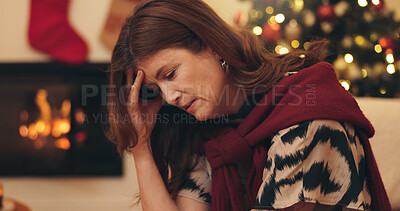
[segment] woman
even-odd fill
[[[321,61],[326,55],[326,41],[313,42],[306,51],[297,51],[280,56],[266,52],[257,38],[249,32],[233,29],[217,16],[213,10],[200,0],[149,0],[139,3],[123,27],[114,50],[109,71],[112,90],[109,96],[110,125],[109,136],[116,144],[120,153],[128,149],[134,156],[138,178],[142,206],[144,210],[267,210],[271,209],[294,210],[368,210],[390,210],[390,206],[368,142],[374,131],[369,121],[363,115],[354,99],[340,85],[330,64]],[[129,121],[120,118],[129,115]],[[170,106],[162,106],[165,101]]]

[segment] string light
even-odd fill
[[[255,26],[252,31],[254,31],[252,32],[256,35],[261,35],[263,30],[262,29],[260,26]]]
[[[372,3],[375,5],[379,5],[380,4],[380,0],[372,0]]]
[[[347,64],[348,62],[349,64],[353,62],[354,58],[353,57],[350,53],[346,53],[348,54],[345,54],[344,58]]]
[[[390,63],[394,63],[394,58],[393,54],[387,54],[386,57],[387,62]]]
[[[265,9],[265,12],[268,14],[273,14],[274,10],[273,7],[269,6]]]
[[[291,46],[294,48],[298,48],[300,44],[299,41],[295,40],[294,39],[291,43]]]
[[[282,54],[280,55],[285,54],[289,53],[289,52],[288,48],[284,47],[282,47],[279,52],[279,54]]]
[[[368,4],[369,3],[365,0],[358,0],[358,2],[359,6],[364,7],[366,7]]]
[[[275,52],[279,54],[282,47],[281,45],[277,45],[275,48]]]
[[[382,52],[382,48],[380,44],[376,44],[374,47],[374,49],[377,53],[381,53]]]
[[[386,66],[388,67],[386,69],[389,74],[394,74],[395,72],[395,68],[394,64],[390,64]]]
[[[275,21],[278,23],[283,23],[285,19],[285,16],[281,13],[277,14],[275,17]]]
[[[383,95],[385,95],[387,92],[386,88],[380,88],[380,93]]]
[[[363,78],[365,78],[369,75],[368,74],[366,69],[362,69],[362,74]]]
[[[364,46],[367,42],[365,38],[363,36],[359,35],[358,34],[355,38],[355,40],[356,44],[360,46]]]
[[[310,42],[305,42],[303,45],[303,46],[306,51],[308,47],[310,43]]]
[[[375,41],[377,41],[379,37],[377,33],[371,33],[370,36],[370,40],[374,42]]]
[[[275,17],[277,16],[271,16],[268,21],[270,24],[274,24],[277,23]]]
[[[250,13],[250,17],[254,19],[257,18],[258,14],[256,10],[250,10],[249,15]]]
[[[304,1],[302,0],[294,0],[294,5],[293,9],[295,12],[299,12],[303,9],[304,5]]]
[[[350,82],[347,80],[340,80],[340,84],[344,87],[344,89],[348,91],[350,87]]]

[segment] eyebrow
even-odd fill
[[[161,73],[165,70],[166,66],[165,64],[164,66],[160,67],[157,71],[155,78],[158,80],[160,77]]]
[[[157,70],[156,75],[155,79],[156,78],[158,81],[159,79],[161,74],[164,70],[166,67],[166,65],[165,65],[161,67]],[[147,84],[148,82],[145,77],[145,81],[144,79],[143,84]]]
[[[165,65],[161,67],[157,70],[155,78],[158,80],[159,80],[162,73],[164,72],[168,65]],[[172,66],[172,69],[175,69],[180,67],[182,65],[180,64],[176,64]],[[144,80],[143,83],[145,83]]]

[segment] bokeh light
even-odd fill
[[[350,87],[350,82],[347,80],[341,80],[340,83],[344,88],[344,89],[348,91]]]
[[[348,54],[345,54],[344,58],[347,64],[348,62],[349,64],[353,62],[354,58],[353,57],[350,53],[346,53]]]
[[[299,41],[295,40],[294,39],[291,43],[291,46],[294,48],[298,48],[300,44]]]
[[[368,4],[369,3],[365,0],[358,0],[358,2],[359,6],[364,7],[366,7]]]
[[[256,35],[261,35],[263,30],[262,29],[260,26],[255,26],[253,29],[253,33]]]
[[[389,66],[388,64],[386,69],[389,74],[394,74],[395,72],[395,66],[393,64],[389,64]]]
[[[374,46],[374,50],[378,53],[381,53],[382,52],[382,48],[381,45],[378,44]]]
[[[266,6],[265,12],[268,14],[273,14],[274,10],[273,7],[269,6],[267,8]]]
[[[275,21],[278,23],[283,23],[285,19],[285,17],[281,12],[279,15],[278,13],[275,17]]]

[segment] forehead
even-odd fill
[[[190,55],[188,51],[184,49],[180,48],[168,48],[159,51],[137,62],[137,70],[142,70],[145,74],[145,78],[144,83],[146,84],[156,82],[156,75],[158,71],[163,70],[167,70],[180,63],[184,60],[187,60]]]
[[[144,70],[147,74],[148,69],[150,72],[153,68],[151,67],[153,67],[165,64],[174,60],[176,60],[177,56],[177,54],[179,54],[180,49],[171,48],[167,48],[169,49],[164,49],[144,58],[137,62],[137,68]]]

